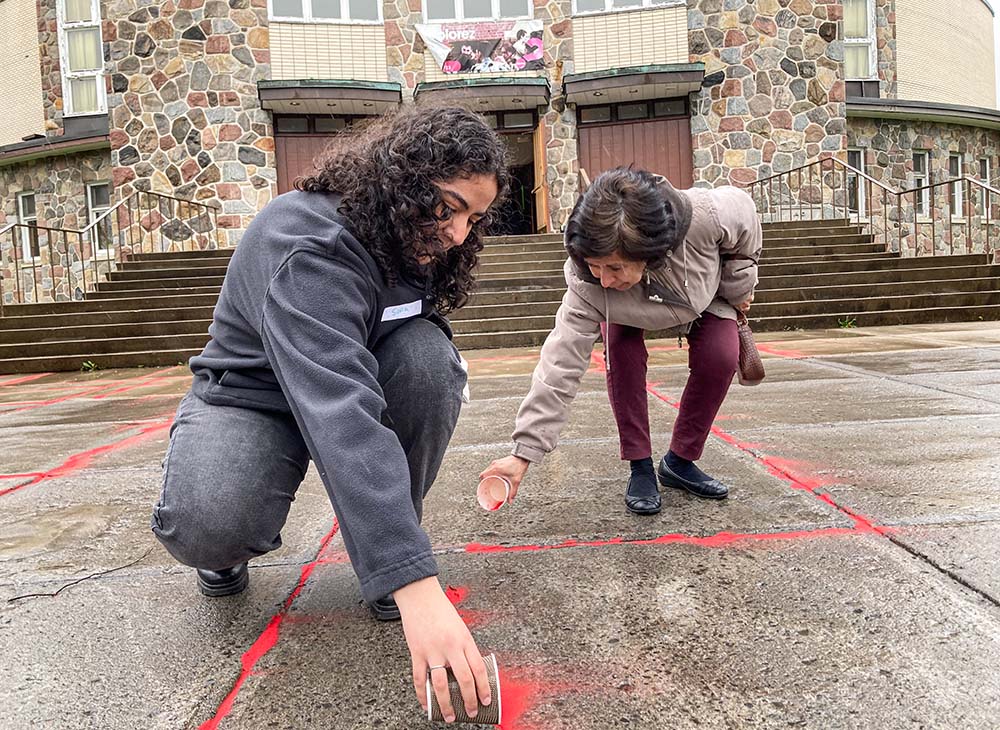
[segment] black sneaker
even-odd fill
[[[705,481],[694,481],[683,478],[671,470],[665,455],[659,464],[657,471],[660,483],[665,487],[669,487],[683,489],[698,497],[712,499],[723,499],[727,497],[729,489],[725,484],[716,479],[710,477]]]
[[[394,621],[402,619],[398,606],[391,595],[369,602],[365,602],[375,619],[381,621]]]
[[[235,566],[218,571],[214,571],[202,569],[197,569],[197,579],[199,590],[203,595],[211,597],[219,597],[237,594],[242,592],[248,587],[249,581],[248,564],[245,562]]]

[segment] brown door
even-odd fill
[[[296,179],[313,171],[313,160],[322,153],[331,140],[329,136],[316,136],[276,135],[275,140],[276,160],[278,176],[278,190],[279,194],[292,190]]]
[[[663,175],[677,188],[690,188],[693,183],[692,149],[689,118],[684,117],[675,118],[581,125],[579,129],[580,167],[585,169],[591,181],[604,171],[615,167],[633,164],[638,168]]]

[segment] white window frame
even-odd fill
[[[958,181],[952,183],[949,187],[950,192],[949,201],[950,215],[953,221],[957,222],[965,220],[964,211],[964,186],[962,178],[963,176],[963,156],[959,153],[949,153],[948,162],[948,170],[949,178]],[[958,160],[958,172],[957,177],[952,171],[952,161]]]
[[[604,0],[604,9],[582,11],[577,8],[577,0],[573,0],[572,5],[572,15],[584,17],[609,13],[632,12],[655,7],[659,8],[679,5],[686,6],[686,0],[641,0],[638,4],[626,7],[613,7],[612,0]]]
[[[857,188],[857,210],[852,212],[857,213],[858,217],[863,220],[867,218],[866,195],[866,189],[865,180],[853,173],[849,173],[850,177],[855,180]],[[850,154],[856,152],[859,156],[859,165],[855,167],[861,172],[866,174],[865,156],[866,150],[863,148],[848,148],[848,154],[850,160]]]
[[[88,116],[107,113],[107,97],[105,79],[103,37],[100,0],[90,0],[92,20],[88,21],[70,23],[65,21],[65,0],[56,1],[59,50],[62,79],[62,88],[64,103],[63,117]],[[100,35],[100,46],[101,68],[77,72],[69,72],[67,32],[78,29],[96,29]],[[78,80],[92,78],[97,87],[97,109],[92,111],[75,112],[72,96],[72,80]]]
[[[491,0],[491,10],[492,14],[489,18],[479,16],[466,18],[464,14],[464,5],[462,0],[452,0],[455,13],[454,17],[430,19],[427,13],[427,0],[422,0],[422,16],[425,23],[434,24],[443,24],[459,22],[480,21],[530,20],[534,18],[534,5],[533,0],[526,0],[529,14],[518,16],[500,16],[499,11],[500,4],[499,0]]]
[[[38,202],[36,192],[32,190],[19,192],[16,197],[17,209],[17,223],[26,225],[32,222],[37,223],[38,219],[37,214],[37,208]],[[21,247],[21,264],[24,265],[40,260],[41,256],[41,243],[39,239],[38,245],[39,249],[38,256],[34,256],[31,251],[31,243],[28,231],[24,228],[17,228]],[[34,199],[35,211],[32,216],[27,216],[24,211],[24,201],[29,195]]]
[[[979,175],[982,183],[988,187],[991,186],[991,175],[992,171],[991,160],[989,157],[983,157],[979,159]],[[990,218],[992,203],[990,199],[990,194],[988,190],[981,189],[981,215],[986,218]]]
[[[273,0],[267,0],[268,17],[271,21],[306,24],[347,25],[382,25],[384,21],[383,17],[382,0],[375,0],[376,8],[378,16],[378,20],[352,19],[349,16],[350,5],[348,0],[340,0],[341,18],[314,18],[312,12],[312,0],[301,0],[303,8],[303,17],[274,15]]]
[[[88,215],[88,224],[92,224],[101,215],[111,209],[111,197],[113,190],[111,183],[107,181],[97,181],[86,184],[86,195]],[[107,186],[109,198],[109,202],[107,206],[96,206],[93,201],[93,189],[100,186]],[[115,250],[113,245],[106,247],[102,246],[98,235],[97,240],[99,245],[92,247],[92,256],[96,257],[100,254]]]
[[[857,78],[846,78],[845,81],[856,81],[854,80],[867,81],[878,80],[878,67],[876,33],[876,23],[875,0],[865,0],[867,5],[868,27],[868,36],[865,38],[858,38],[850,39],[846,37],[846,29],[845,29],[843,42],[845,47],[867,45],[869,49],[869,76]]]
[[[921,156],[924,161],[924,171],[921,173],[917,172],[915,163],[913,172],[914,180],[913,188],[918,188],[930,184],[930,153],[926,150],[917,150],[913,152],[914,163],[917,156]],[[920,220],[930,220],[929,201],[930,189],[925,189],[920,192],[918,201],[919,205],[914,215]]]

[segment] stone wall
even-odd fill
[[[111,159],[107,149],[48,158],[0,167],[0,226],[10,222],[17,213],[17,194],[27,191],[34,191],[39,226],[80,230],[88,224],[86,184],[97,182],[110,182],[112,177]],[[82,283],[78,256],[72,257],[75,264],[67,269],[64,247],[78,245],[77,238],[48,237],[43,233],[39,238],[42,257],[35,267],[18,267],[21,273],[20,291],[30,299],[37,287],[48,295],[54,289],[58,300],[67,300]],[[5,303],[13,303],[16,293],[12,246],[14,239],[9,234],[0,240],[0,267],[3,273],[3,298]]]
[[[61,69],[58,40],[56,0],[37,0],[39,57],[41,68],[41,77],[46,136],[62,136],[63,99]]]
[[[896,32],[895,0],[875,0],[877,60],[878,74],[880,85],[880,98],[897,98]]]
[[[803,165],[823,155],[841,155],[846,145],[846,113],[843,75],[842,8],[837,0],[688,0],[691,62],[705,62],[706,75],[702,90],[691,97],[695,185],[746,184],[756,179]]]
[[[963,174],[979,180],[979,159],[989,158],[994,189],[1000,172],[1000,131],[928,122],[850,118],[848,126],[848,145],[863,150],[867,174],[891,190],[903,192],[914,188],[913,155],[915,151],[929,151],[930,184],[950,181],[949,156],[955,152],[962,156]],[[963,250],[982,251],[985,241],[985,216],[979,192],[973,195],[971,236],[968,218],[969,210],[964,208],[953,221],[949,221],[948,185],[940,185],[928,195],[933,216],[924,216],[915,224],[914,196],[910,194],[901,199],[898,208],[895,196],[888,196],[889,218],[893,225],[901,216],[904,237],[911,237],[903,248],[913,254],[913,235],[916,229],[921,253],[951,253],[953,243],[957,252]],[[1000,239],[1000,195],[991,195],[990,203],[992,226],[991,239]],[[883,216],[881,191],[873,194],[869,207],[876,218]]]
[[[117,200],[137,190],[149,190],[219,206],[218,226],[226,233],[225,244],[235,245],[253,216],[276,194],[274,143],[269,113],[260,108],[256,84],[270,75],[266,0],[182,0],[154,3],[147,0],[108,0],[105,13],[114,23],[106,25],[105,40],[109,42],[111,142]]]

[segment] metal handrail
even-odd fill
[[[930,225],[930,254],[938,250],[938,213],[944,207],[935,205],[934,188],[962,186],[964,194],[960,202],[963,210],[952,210],[958,201],[949,195],[947,219],[942,221],[941,246],[946,244],[950,253],[955,254],[957,238],[954,226],[968,225],[963,234],[965,251],[971,253],[980,241],[986,254],[993,253],[994,228],[1000,229],[1000,220],[993,221],[994,210],[1000,213],[1000,205],[992,202],[991,195],[1000,196],[999,190],[966,175],[899,191],[832,155],[827,155],[804,165],[760,178],[744,185],[755,199],[762,214],[765,206],[773,220],[804,220],[806,215],[811,219],[818,209],[821,221],[829,219],[827,212],[832,209],[834,220],[856,221],[881,240],[888,252],[904,254],[912,235],[914,255],[919,256],[923,247],[921,239],[926,239],[925,226]],[[912,222],[905,218],[907,204],[912,205]],[[874,212],[881,197],[880,215]],[[978,227],[973,224],[977,217],[982,221]],[[972,195],[977,187],[981,192],[979,196]],[[796,181],[798,196],[793,199]],[[833,180],[829,179],[830,171],[835,171]],[[816,168],[820,168],[818,180],[815,175]],[[919,212],[925,202],[927,210]],[[984,201],[980,207],[976,200]]]
[[[221,248],[218,230],[218,207],[152,191],[133,191],[130,195],[114,204],[81,230],[15,222],[0,228],[0,316],[4,315],[5,236],[10,235],[17,303],[25,303],[26,295],[21,290],[23,271],[29,263],[31,267],[32,300],[37,303],[41,298],[38,275],[40,268],[44,284],[47,269],[51,287],[51,297],[55,302],[58,288],[65,284],[72,298],[75,289],[73,265],[75,260],[79,263],[82,286],[80,290],[84,298],[96,286],[104,266],[109,274],[125,257],[143,249],[147,244],[155,250],[170,250],[178,244],[181,251],[189,241],[195,247]],[[10,233],[19,229],[31,230],[36,241],[42,234],[48,251],[48,263],[44,261],[41,245],[38,256],[19,262],[19,252],[22,242],[17,235]],[[187,237],[179,238],[175,231],[165,232],[166,225],[174,221],[180,221]],[[105,229],[111,242],[117,239],[117,245],[102,246],[101,234]],[[62,276],[57,282],[56,269],[58,256],[62,256]],[[92,268],[93,280],[87,285],[88,268]],[[154,231],[160,235],[157,247]],[[61,252],[57,244],[62,237]],[[77,236],[73,245],[69,239]]]

